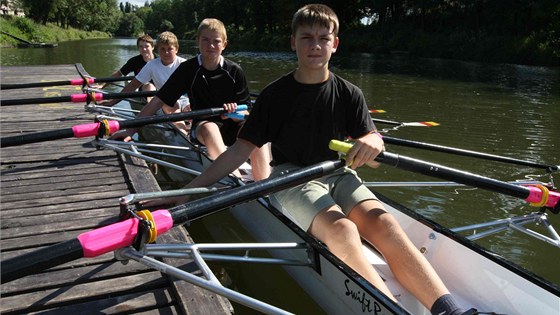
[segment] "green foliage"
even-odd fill
[[[115,34],[118,36],[135,37],[143,33],[144,27],[144,22],[136,15],[132,13],[125,13],[120,19],[118,28]]]
[[[107,33],[97,31],[89,32],[73,28],[61,28],[53,24],[49,23],[45,25],[35,23],[30,19],[21,17],[15,18],[6,18],[2,17],[0,20],[0,29],[10,34],[32,42],[40,42],[51,43],[71,40],[91,38],[106,38],[111,35]],[[18,41],[8,36],[2,34],[0,37],[0,45],[5,46],[17,46]]]

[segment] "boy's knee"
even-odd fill
[[[360,235],[357,227],[355,223],[347,219],[342,219],[334,222],[329,229],[329,233],[335,238],[339,239],[339,241],[346,242],[352,242],[360,239]]]

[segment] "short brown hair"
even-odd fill
[[[153,47],[154,45],[154,41],[152,37],[146,34],[142,35],[137,38],[137,48],[142,40],[148,43]]]
[[[292,28],[292,34],[295,35],[297,30],[300,26],[310,26],[317,25],[325,27],[330,30],[331,26],[333,27],[332,33],[333,31],[334,36],[338,36],[339,26],[339,21],[337,16],[335,12],[329,7],[323,4],[308,4],[301,8],[294,14],[291,26]]]
[[[160,44],[161,45],[166,44],[174,47],[178,50],[179,49],[179,45],[178,40],[175,34],[171,32],[167,31],[162,33],[157,37],[156,44],[156,48],[158,48]]]
[[[226,29],[224,25],[220,20],[213,18],[205,18],[199,25],[199,26],[197,30],[197,37],[200,37],[201,32],[206,29],[211,29],[209,30],[217,31],[222,37],[224,41],[227,41],[227,36]]]

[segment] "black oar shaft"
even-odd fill
[[[474,157],[483,159],[496,161],[537,168],[545,169],[549,171],[558,171],[560,167],[553,165],[548,165],[540,163],[501,156],[479,152],[468,150],[433,144],[422,142],[403,139],[387,136],[383,136],[384,142],[397,145],[417,148],[440,152],[456,154],[463,156]]]
[[[77,103],[81,102],[94,101],[98,101],[112,99],[121,99],[139,97],[145,97],[154,96],[158,91],[140,91],[138,92],[116,93],[106,93],[106,94],[97,92],[86,94],[76,94],[67,96],[51,97],[36,98],[22,99],[4,99],[0,100],[0,105],[4,106],[21,105],[31,104],[48,103],[73,102]]]
[[[223,209],[257,198],[257,197],[272,193],[307,182],[330,173],[344,165],[344,161],[328,161],[320,163],[290,172],[285,173],[281,176],[259,181],[234,189],[225,191],[179,206],[170,209],[175,224],[183,224],[189,221],[197,219]]]
[[[167,122],[187,120],[189,119],[208,116],[214,116],[224,114],[228,112],[221,108],[208,108],[210,109],[205,109],[188,112],[172,114],[165,115],[151,116],[133,119],[126,120],[119,122],[121,129],[134,128],[141,127],[147,125],[160,123]]]
[[[71,102],[72,100],[71,96],[60,96],[58,97],[54,97],[44,98],[46,97],[39,98],[17,99],[6,99],[0,100],[0,105],[3,106],[21,105],[32,104],[48,103],[52,103]]]
[[[90,82],[87,82],[83,79],[62,80],[58,81],[35,82],[33,83],[7,84],[1,84],[0,87],[1,90],[14,89],[41,87],[60,86],[65,85],[85,85],[85,83],[99,83],[114,82],[132,80],[135,76],[127,76],[125,77],[118,77],[96,78],[85,78]]]
[[[0,138],[0,147],[4,148],[7,147],[27,144],[55,140],[69,138],[74,136],[74,132],[72,128],[65,128],[63,129],[41,132],[23,134],[19,135]]]
[[[441,179],[448,180],[467,185],[523,199],[529,198],[530,190],[526,187],[520,186],[471,173],[436,164],[388,152],[382,152],[377,156],[376,161],[393,166],[397,168],[406,170]]]
[[[42,249],[9,259],[3,260],[1,263],[1,282],[5,283],[22,277],[31,274],[78,259],[83,257],[83,253],[81,243],[76,239],[70,240],[46,247]]]
[[[372,118],[372,121],[376,123],[392,125],[399,126],[403,124],[402,122],[393,121],[389,120],[382,119]]]

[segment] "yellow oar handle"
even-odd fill
[[[331,140],[329,143],[329,148],[334,151],[340,152],[346,154],[352,148],[353,144],[348,142],[344,142],[339,140]]]

